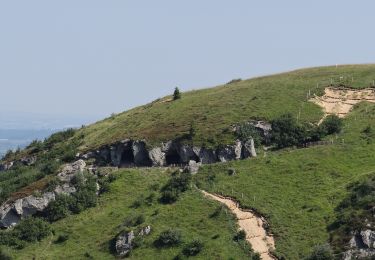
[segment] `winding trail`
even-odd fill
[[[262,260],[273,260],[277,259],[271,253],[275,248],[274,238],[268,234],[263,226],[265,220],[261,217],[259,217],[249,210],[245,210],[240,208],[237,202],[232,199],[223,197],[218,195],[209,193],[205,191],[201,191],[205,196],[217,201],[227,206],[237,218],[240,229],[244,230],[246,234],[246,239],[248,243],[250,243],[254,251],[260,254]]]

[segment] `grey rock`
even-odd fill
[[[152,163],[149,157],[149,154],[146,148],[146,146],[145,142],[141,141],[137,141],[133,142],[133,149],[134,161],[135,165],[140,166],[151,166]]]
[[[0,208],[0,225],[2,228],[6,228],[14,226],[21,220],[21,218],[14,210],[12,205],[7,204],[3,204]]]
[[[130,232],[120,235],[116,240],[116,246],[115,244],[117,254],[120,256],[125,256],[129,254],[132,248],[132,242],[135,237],[133,231],[130,231]]]
[[[233,160],[237,159],[236,158],[235,148],[232,146],[225,146],[225,147],[218,149],[218,153],[217,153],[219,161],[221,162],[225,162]]]
[[[235,159],[238,160],[240,160],[242,155],[242,145],[241,141],[237,140],[233,148],[234,148]]]
[[[254,141],[255,140],[251,139],[247,141],[243,144],[242,151],[242,157],[245,158],[252,157],[256,157],[257,155],[255,148]]]
[[[5,162],[0,164],[0,173],[1,171],[5,171],[9,170],[14,166],[14,162],[12,161],[10,162]]]
[[[151,161],[153,166],[165,166],[166,164],[166,157],[164,152],[163,152],[161,147],[156,147],[152,149],[151,149],[149,153],[149,157]]]
[[[70,182],[73,177],[76,173],[82,173],[86,166],[86,162],[81,159],[71,164],[69,164],[65,165],[61,172],[57,175],[60,180],[64,182]]]
[[[55,194],[58,195],[62,194],[67,195],[71,194],[75,192],[76,192],[76,188],[73,186],[72,186],[68,183],[64,183],[64,184],[56,186],[56,187],[54,191]]]
[[[22,215],[23,211],[22,206],[23,208],[23,199],[19,199],[14,202],[14,206],[13,207],[15,211],[18,215]]]
[[[198,154],[199,159],[202,164],[209,164],[214,163],[218,161],[218,158],[215,151],[211,149],[196,147],[193,148],[193,149],[196,154]]]
[[[200,163],[195,162],[197,161],[191,160],[190,160],[188,164],[185,168],[185,171],[191,173],[189,174],[194,174],[198,173],[199,169],[200,168],[202,164]]]
[[[360,235],[364,244],[369,248],[371,249],[375,249],[375,231],[369,230],[365,230],[360,232]]]
[[[195,153],[193,148],[189,146],[183,145],[181,145],[178,147],[178,151],[177,151],[180,157],[181,163],[187,163],[191,160],[197,160],[198,158],[197,154]]]
[[[151,226],[147,226],[143,228],[142,228],[138,235],[141,236],[149,235],[151,232]]]
[[[22,217],[27,217],[25,216],[33,215],[38,212],[42,212],[48,205],[51,201],[55,200],[55,194],[52,192],[46,192],[48,193],[44,193],[41,197],[36,197],[32,195],[22,199],[22,214],[21,212]]]
[[[24,157],[20,159],[20,161],[23,165],[30,166],[34,164],[35,164],[35,163],[37,159],[37,157],[35,156],[32,156],[28,157]]]

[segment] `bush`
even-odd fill
[[[50,234],[51,230],[49,224],[45,221],[40,218],[28,217],[19,222],[19,224],[15,227],[13,231],[18,238],[18,239],[30,242],[34,242],[39,241]]]
[[[3,260],[11,260],[13,259],[7,250],[3,248],[0,248],[0,259]]]
[[[70,206],[70,209],[72,212],[77,214],[88,208],[95,207],[97,203],[97,197],[96,192],[88,189],[83,189],[78,191],[72,195],[74,198],[73,202]]]
[[[306,139],[306,129],[303,125],[299,124],[295,118],[290,114],[286,114],[276,119],[272,120],[271,125],[272,123],[271,139],[277,146],[278,148],[282,148],[302,144]]]
[[[246,232],[243,230],[239,230],[235,236],[234,239],[236,241],[241,241],[246,239]]]
[[[178,200],[180,193],[184,192],[189,189],[191,181],[191,174],[187,173],[183,173],[175,172],[172,176],[170,180],[168,182],[162,189],[162,194],[161,201],[164,203],[172,203]]]
[[[342,130],[343,124],[342,119],[335,115],[328,115],[321,124],[320,127],[324,132],[327,135],[338,133]]]
[[[332,260],[334,259],[332,250],[328,244],[324,245],[322,245],[315,247],[313,251],[309,257],[307,257],[307,260]]]
[[[201,252],[204,246],[202,242],[199,240],[195,240],[185,246],[183,250],[183,254],[186,256],[195,256]]]
[[[173,100],[176,100],[181,98],[181,94],[179,89],[180,88],[176,87],[173,94]]]
[[[248,141],[249,139],[253,139],[254,141],[255,146],[259,146],[261,143],[261,137],[258,131],[255,127],[254,125],[247,123],[243,123],[237,127],[236,134],[238,139],[244,142]]]
[[[124,224],[124,225],[128,227],[132,227],[137,226],[144,223],[145,222],[145,218],[144,215],[140,214],[138,215],[129,216],[125,219]]]
[[[157,242],[155,244],[159,247],[169,247],[179,245],[182,241],[182,236],[180,231],[174,229],[171,229],[164,231],[160,234],[158,238],[155,242]]]
[[[71,196],[62,194],[63,195],[58,195],[55,200],[55,201],[50,202],[48,206],[46,208],[44,214],[47,219],[51,222],[56,221],[65,217],[70,213],[69,209],[73,203],[73,199]]]
[[[57,244],[63,243],[64,242],[68,240],[69,239],[69,235],[67,234],[62,234],[61,236],[60,234],[55,242]]]

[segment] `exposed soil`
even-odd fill
[[[375,103],[375,89],[370,89],[370,88],[358,90],[343,88],[333,88],[329,87],[325,89],[325,94],[321,97],[316,96],[309,100],[323,108],[325,114],[322,120],[328,115],[336,115],[342,118],[346,116],[350,112],[354,105],[363,101]]]
[[[272,260],[276,259],[271,253],[275,248],[274,238],[266,232],[264,226],[265,220],[261,217],[258,216],[249,210],[245,210],[240,208],[237,202],[229,198],[226,198],[221,196],[208,193],[209,192],[202,191],[204,195],[223,204],[227,206],[237,218],[239,227],[246,232],[246,239],[248,243],[250,243],[254,251],[260,254],[262,260]]]

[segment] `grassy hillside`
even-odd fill
[[[146,139],[150,145],[180,137],[187,133],[192,123],[196,126],[196,134],[192,140],[195,144],[212,145],[224,144],[233,141],[234,137],[228,129],[230,125],[251,119],[271,120],[287,112],[296,115],[300,113],[302,122],[318,123],[323,114],[320,108],[307,100],[306,93],[319,94],[328,85],[362,88],[369,87],[375,78],[375,65],[353,65],[347,66],[313,68],[246,80],[213,88],[183,93],[182,99],[173,101],[168,97],[114,116],[76,131],[70,130],[53,136],[43,143],[36,143],[30,148],[12,156],[21,157],[33,149],[39,158],[36,166],[16,168],[0,175],[1,200],[20,194],[32,194],[33,188],[43,186],[45,180],[55,172],[62,163],[74,161],[77,150],[88,150],[126,138]],[[354,182],[373,176],[375,171],[375,127],[375,104],[361,103],[344,120],[344,129],[339,135],[327,136],[327,140],[334,140],[334,144],[301,149],[289,148],[282,150],[264,151],[258,146],[258,157],[252,159],[207,165],[202,168],[194,180],[199,187],[209,191],[235,197],[245,207],[252,208],[266,216],[276,240],[276,254],[287,259],[302,259],[308,255],[313,247],[328,242],[330,234],[327,228],[338,217],[335,209],[348,195],[347,186]],[[42,259],[75,258],[113,259],[111,241],[121,230],[120,226],[127,217],[142,214],[146,223],[152,225],[153,231],[142,246],[133,252],[132,259],[172,259],[181,252],[183,245],[169,249],[158,249],[152,244],[160,233],[169,227],[178,227],[182,232],[185,244],[197,238],[204,242],[204,250],[196,258],[205,259],[248,259],[246,248],[232,241],[237,227],[232,215],[223,212],[216,218],[210,217],[219,205],[206,199],[195,189],[189,190],[174,204],[164,205],[157,202],[158,190],[168,179],[170,172],[155,168],[144,169],[120,170],[110,192],[99,198],[99,206],[53,223],[54,234],[36,244],[30,244],[22,250],[10,250],[16,259]],[[70,234],[68,240],[60,244],[55,242],[61,234]],[[143,202],[151,193],[156,196],[150,206]],[[234,176],[227,175],[230,168],[237,170]],[[132,207],[135,201],[142,201],[141,207]]]
[[[269,220],[272,232],[275,233],[278,256],[282,256],[286,259],[301,259],[307,256],[314,246],[326,243],[330,237],[326,227],[334,222],[336,217],[334,210],[347,195],[347,185],[367,177],[375,175],[375,164],[374,157],[375,149],[374,136],[368,138],[361,132],[370,125],[375,130],[375,121],[373,117],[375,106],[363,103],[355,109],[345,121],[345,128],[343,134],[339,135],[335,145],[324,146],[302,149],[272,152],[254,159],[205,166],[197,177],[199,186],[209,191],[225,194],[237,198],[243,206],[253,208],[265,215]],[[238,174],[232,176],[228,175],[228,168],[234,168]]]
[[[73,215],[52,224],[55,235],[50,236],[39,243],[32,244],[21,250],[10,251],[16,259],[65,259],[114,259],[112,252],[112,241],[121,230],[121,226],[128,217],[142,214],[145,218],[145,224],[151,225],[152,229],[151,235],[146,237],[144,245],[134,250],[130,259],[172,259],[181,253],[183,246],[194,239],[200,239],[204,244],[204,249],[195,259],[199,259],[242,259],[249,259],[245,249],[232,239],[236,232],[236,224],[232,215],[223,212],[217,217],[210,217],[219,205],[204,198],[200,192],[193,190],[187,192],[174,204],[168,205],[160,204],[157,200],[159,194],[152,190],[152,186],[161,187],[169,177],[170,171],[155,169],[145,169],[143,170],[122,170],[117,173],[119,177],[111,186],[111,191],[100,198],[98,207],[83,212],[78,215]],[[183,245],[167,249],[157,249],[153,244],[159,234],[167,228],[178,228],[182,233]],[[142,201],[152,193],[156,195],[152,205],[143,204],[139,207],[132,206],[135,201]],[[60,234],[69,234],[69,239],[61,244],[55,242]]]
[[[335,67],[323,67],[298,70],[286,73],[240,81],[236,83],[183,93],[181,100],[171,101],[171,96],[160,99],[148,104],[111,117],[83,129],[77,134],[83,136],[81,149],[90,149],[108,143],[128,138],[148,140],[151,144],[176,138],[188,133],[190,124],[194,123],[197,129],[194,142],[209,145],[232,141],[233,137],[225,131],[231,124],[235,124],[245,120],[258,118],[270,120],[286,112],[290,112],[296,115],[301,111],[301,120],[312,122],[317,122],[322,116],[321,108],[307,101],[306,95],[310,89],[311,94],[315,93],[319,94],[327,86],[332,83],[336,85],[343,84],[358,88],[363,88],[372,85],[375,78],[375,65],[351,65]]]

